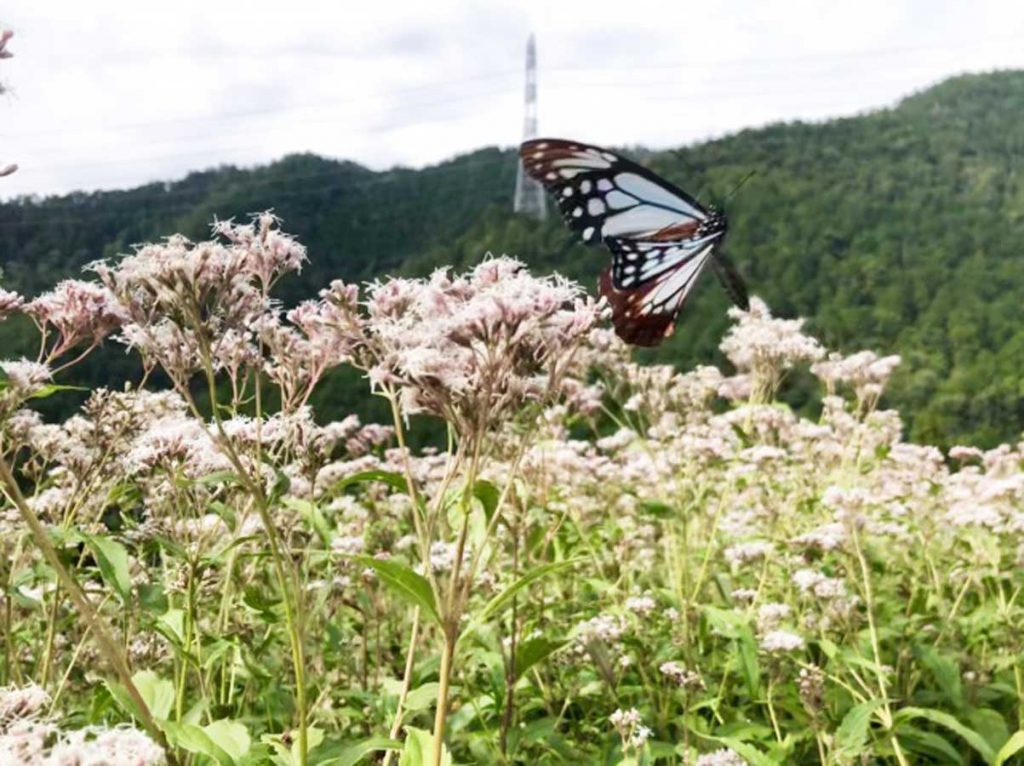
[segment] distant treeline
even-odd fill
[[[809,326],[828,346],[902,354],[904,361],[886,400],[906,416],[909,438],[947,445],[964,442],[988,445],[1018,438],[1024,428],[1024,205],[1024,72],[1002,72],[955,78],[903,101],[897,108],[819,124],[778,124],[676,151],[645,154],[644,162],[711,204],[724,204],[731,226],[726,248],[747,278],[752,292],[763,297],[777,315],[807,316]],[[210,221],[272,208],[309,249],[310,264],[279,291],[286,304],[314,295],[333,278],[363,281],[387,273],[423,273],[442,265],[466,266],[489,252],[518,255],[536,270],[557,270],[591,285],[607,257],[604,251],[576,245],[557,219],[541,225],[510,212],[516,169],[515,152],[490,148],[421,170],[371,171],[355,164],[300,154],[252,171],[228,167],[191,174],[181,181],[116,192],[80,193],[42,200],[24,199],[0,205],[0,259],[6,287],[34,295],[95,259],[129,251],[132,244],[180,232],[196,239],[207,237]],[[674,337],[650,356],[686,368],[701,363],[721,363],[716,347],[727,325],[725,295],[710,277],[685,309]],[[342,373],[320,392],[324,415],[355,409],[373,415],[364,383]],[[117,348],[96,358],[87,369],[94,385],[121,378],[130,360]],[[15,321],[0,325],[0,340],[6,356],[26,352],[23,328]],[[732,199],[723,199],[750,170],[757,173]]]

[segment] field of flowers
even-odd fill
[[[900,414],[877,406],[898,359],[865,352],[840,357],[756,299],[721,342],[731,370],[704,367],[688,372],[636,364],[603,322],[604,308],[560,277],[535,277],[510,258],[488,258],[467,274],[327,287],[318,299],[284,311],[272,298],[274,283],[305,261],[305,251],[266,213],[247,225],[217,223],[211,242],[191,243],[177,236],[93,268],[94,281],[68,281],[36,299],[0,292],[0,313],[30,316],[40,331],[37,359],[4,362],[0,403],[0,764],[110,765],[597,764],[1002,764],[1024,752],[1024,445],[940,451],[901,441]],[[62,423],[45,423],[32,404],[74,383],[74,366],[102,342],[123,344],[141,359],[138,377],[122,389],[93,391],[79,414]],[[319,380],[339,364],[357,368],[394,414],[391,423],[320,422],[308,403]],[[820,408],[808,419],[782,402],[788,380],[809,376],[821,382]],[[416,413],[444,421],[447,445],[415,452],[406,448]],[[684,314],[679,332],[702,318]]]

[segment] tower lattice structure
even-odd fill
[[[547,211],[544,190],[538,182],[526,174],[521,160],[518,166],[513,210],[543,221],[546,217]],[[537,93],[536,48],[534,37],[531,33],[527,43],[526,59],[525,110],[523,136],[524,141],[537,137]]]

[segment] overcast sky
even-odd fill
[[[890,105],[903,95],[960,72],[1024,66],[1024,2],[1003,0],[784,0],[732,0],[724,2],[621,0],[490,2],[402,0],[334,3],[215,0],[166,2],[53,0],[7,0],[0,12],[0,25],[13,29],[12,59],[0,61],[0,78],[10,89],[0,100],[0,165],[18,161],[21,170],[0,182],[0,195],[62,193],[73,189],[124,188],[220,164],[258,165],[301,150],[354,160],[379,170],[396,164],[422,166],[485,145],[511,146],[521,140],[524,47],[531,30],[538,43],[540,132],[599,143],[674,146],[781,119],[817,119]]]

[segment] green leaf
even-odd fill
[[[957,734],[962,738],[983,757],[986,763],[991,763],[995,758],[995,752],[985,739],[979,734],[963,724],[950,714],[945,712],[928,708],[912,707],[899,709],[893,717],[896,722],[918,718],[922,718],[944,727]]]
[[[958,750],[947,740],[936,732],[923,730],[904,723],[899,729],[899,739],[901,747],[909,751],[929,756],[941,763],[963,766],[964,760]]]
[[[835,733],[835,742],[837,750],[842,757],[848,759],[855,759],[864,753],[872,715],[884,702],[879,699],[872,699],[854,706],[847,712]]]
[[[401,749],[403,746],[401,742],[383,737],[372,737],[344,747],[339,755],[317,763],[317,766],[354,766],[367,755],[376,751]]]
[[[58,392],[69,391],[89,391],[90,389],[86,387],[68,385],[52,384],[47,384],[40,388],[28,397],[30,399],[42,399],[47,398]]]
[[[522,642],[517,647],[515,669],[517,678],[522,678],[529,669],[569,643],[567,640],[551,640],[544,637],[536,637]]]
[[[438,682],[428,682],[409,692],[407,696],[405,706],[407,711],[413,712],[429,708],[436,701],[439,687]]]
[[[396,472],[379,470],[371,470],[357,473],[343,479],[334,485],[333,490],[337,492],[351,485],[364,482],[376,481],[380,481],[405,494],[409,494],[409,490],[407,482],[405,478],[402,474]]]
[[[971,728],[980,734],[994,750],[998,751],[1010,737],[1010,733],[1004,717],[998,712],[990,708],[975,708],[968,713],[967,720]]]
[[[428,580],[405,565],[393,560],[380,560],[364,554],[351,557],[361,564],[374,570],[382,582],[395,593],[412,604],[420,607],[422,611],[440,626],[441,622],[434,592]]]
[[[218,745],[204,729],[193,724],[177,723],[166,721],[162,725],[171,745],[191,753],[204,755],[212,759],[221,766],[236,766],[236,761],[229,753]]]
[[[1001,766],[1012,756],[1024,749],[1024,730],[1018,730],[1002,746],[992,762],[992,766]]]
[[[405,744],[399,762],[399,766],[432,766],[433,738],[432,733],[415,727],[407,726]],[[452,758],[446,746],[442,744],[441,766],[452,766]]]
[[[206,735],[237,762],[247,755],[251,747],[251,738],[245,726],[237,721],[222,719],[210,723],[202,728]]]
[[[232,471],[224,470],[212,473],[194,480],[193,483],[198,485],[219,484],[239,484],[240,482],[238,475]]]
[[[132,680],[155,720],[161,721],[169,718],[175,702],[175,692],[173,683],[169,680],[161,679],[155,672],[147,670],[137,672],[132,676]]]
[[[143,720],[144,716],[135,701],[123,685],[111,679],[106,679],[104,683],[113,698],[120,707],[129,715],[138,720]]]
[[[732,749],[750,764],[750,766],[778,766],[777,762],[763,753],[752,745],[730,737],[710,737]]]
[[[299,513],[307,525],[316,533],[323,543],[329,544],[331,537],[331,532],[321,509],[317,504],[301,499],[289,497],[284,499],[283,504]]]
[[[129,558],[127,550],[123,545],[109,538],[98,536],[82,535],[86,542],[92,551],[104,582],[117,593],[123,603],[127,603],[130,599],[132,590],[131,578],[129,571]]]
[[[502,592],[490,600],[477,617],[477,621],[481,623],[489,621],[510,606],[516,595],[541,578],[567,570],[575,566],[577,560],[572,559],[563,561],[547,563],[534,568],[510,585]]]
[[[473,494],[483,507],[484,513],[487,520],[491,520],[497,508],[501,493],[497,487],[491,482],[486,480],[478,480],[474,485],[473,490]]]
[[[760,672],[756,639],[746,617],[736,612],[711,606],[704,606],[703,611],[709,623],[721,636],[735,640],[737,664],[751,698],[756,698],[759,692]]]
[[[744,626],[741,630],[737,641],[738,657],[741,672],[749,694],[752,699],[759,695],[760,673],[757,644],[752,631],[749,627]]]
[[[964,702],[960,669],[957,663],[949,657],[942,655],[932,647],[924,646],[914,647],[914,653],[918,660],[931,674],[942,691],[945,699],[949,700],[958,710],[964,708]]]

